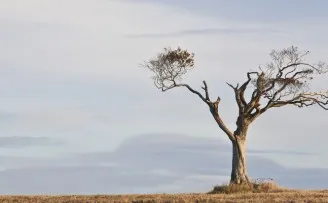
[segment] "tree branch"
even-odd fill
[[[237,103],[239,110],[239,111],[241,114],[244,110],[245,105],[242,99],[241,98],[241,91],[239,91],[239,84],[237,84],[234,88],[234,86],[227,82],[225,83],[228,84],[234,91],[235,95],[235,99]]]
[[[218,107],[220,100],[220,98],[219,98],[216,100],[217,101],[210,104],[209,103],[209,107],[213,117],[218,125],[222,131],[226,132],[225,133],[232,142],[236,139],[235,138],[233,134],[227,127],[224,123],[218,112]]]
[[[205,97],[199,92],[190,87],[189,85],[185,84],[176,84],[169,87],[162,91],[166,91],[173,88],[178,87],[185,87],[191,92],[195,94],[203,100],[209,107],[212,115],[219,127],[228,137],[232,142],[234,139],[233,133],[232,133],[224,123],[219,113],[218,112],[218,107],[221,100],[221,98],[219,97],[214,101],[210,101],[209,96],[207,83],[204,80],[203,82],[204,86],[205,87],[201,88],[205,90]]]
[[[203,81],[204,87],[201,88],[205,91],[205,99],[208,101],[210,101],[209,95],[208,88],[206,81]]]
[[[205,102],[206,103],[208,103],[207,99],[205,98],[204,97],[201,93],[197,91],[192,88],[187,84],[176,84],[175,87],[185,87],[191,92],[195,94],[201,98],[201,100]]]
[[[211,101],[208,87],[206,81],[203,81],[203,87],[204,93],[194,89],[187,84],[179,83],[188,71],[194,68],[194,54],[180,48],[173,50],[169,48],[160,53],[155,57],[146,62],[142,65],[154,73],[153,78],[155,86],[164,92],[176,87],[184,87],[197,96],[209,106],[212,115],[219,126],[228,136],[231,141],[235,140],[236,136],[244,134],[240,129],[247,129],[247,126],[259,116],[271,108],[292,105],[299,107],[304,107],[313,105],[317,105],[325,110],[328,110],[328,92],[308,92],[309,85],[308,81],[312,80],[317,75],[328,73],[328,68],[327,64],[320,62],[314,65],[304,62],[304,57],[310,52],[299,52],[297,47],[292,47],[278,51],[272,51],[270,55],[273,61],[267,64],[265,70],[260,66],[258,71],[247,73],[247,79],[240,87],[238,83],[235,87],[229,83],[227,83],[234,91],[236,102],[239,108],[239,113],[237,121],[237,130],[232,133],[224,123],[219,114],[218,107],[221,100],[219,96],[216,101]],[[255,88],[248,102],[245,98],[245,93],[251,82]],[[262,99],[267,99],[268,101],[264,107],[261,106]]]

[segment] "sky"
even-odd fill
[[[293,45],[312,52],[308,58],[309,62],[328,61],[328,53],[327,2],[323,0],[260,1],[186,0],[56,0],[0,0],[0,101],[0,184],[0,194],[91,194],[189,192],[209,191],[213,186],[230,180],[231,152],[229,140],[213,121],[207,107],[196,97],[182,88],[163,93],[156,89],[151,80],[151,74],[139,65],[166,47],[183,47],[195,53],[195,69],[186,76],[185,81],[199,91],[202,80],[207,80],[212,97],[221,96],[220,112],[229,129],[234,129],[237,112],[232,90],[225,84],[245,81],[246,73],[270,61],[269,54],[272,49],[281,49]],[[250,127],[247,143],[247,154],[248,172],[252,178],[273,178],[283,186],[313,189],[323,188],[328,179],[327,123],[328,113],[316,107],[302,109],[286,107],[267,112]],[[321,78],[313,84],[314,88],[327,88],[327,78]]]

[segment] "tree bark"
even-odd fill
[[[232,167],[230,183],[233,184],[248,184],[249,182],[248,176],[247,175],[246,166],[245,147],[245,136],[234,136],[237,138],[233,141],[232,142],[233,150]]]

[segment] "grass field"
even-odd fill
[[[113,202],[122,203],[167,203],[181,203],[194,202],[201,203],[228,202],[232,203],[247,202],[257,203],[272,202],[293,202],[297,203],[308,202],[306,203],[324,202],[328,203],[328,190],[323,191],[299,191],[287,192],[265,193],[250,193],[228,194],[176,194],[172,195],[168,194],[130,195],[106,195],[84,196],[0,196],[0,202],[13,203],[62,203],[106,203]]]

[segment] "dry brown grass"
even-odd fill
[[[215,186],[213,190],[208,193],[211,194],[223,194],[242,193],[262,193],[287,192],[287,191],[291,192],[292,190],[280,187],[272,180],[274,179],[257,179],[248,184],[244,184],[240,185],[234,184],[226,184]]]
[[[0,196],[0,202],[11,203],[87,203],[185,203],[189,202],[206,203],[222,202],[237,203],[245,202],[248,203],[279,202],[300,203],[305,202],[309,203],[324,202],[328,202],[328,190],[324,191],[290,191],[286,190],[281,192],[255,193],[251,193],[219,194],[178,194],[172,195],[168,194],[130,195],[106,195],[84,196]]]

